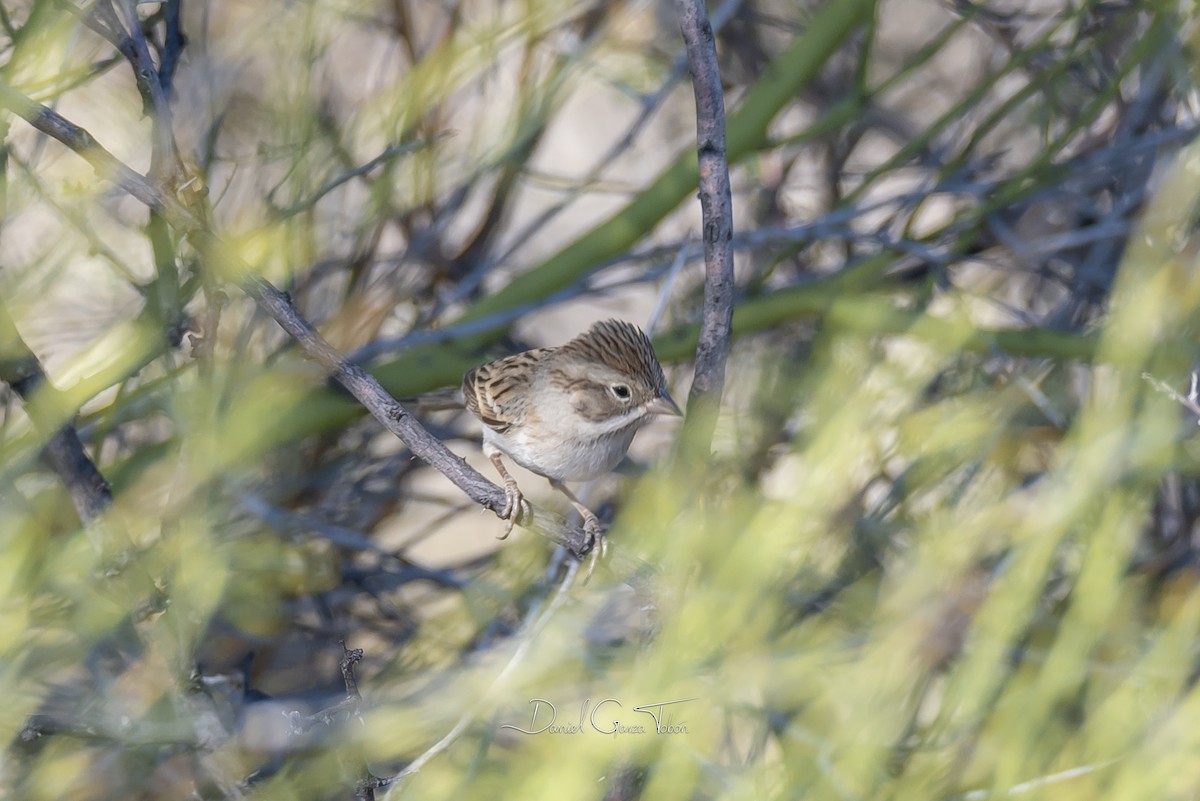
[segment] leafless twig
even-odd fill
[[[363,657],[364,651],[358,648],[352,649],[347,648],[345,642],[341,640],[340,644],[343,650],[343,656],[339,664],[345,687],[347,701],[353,703],[352,714],[356,712],[362,700],[354,673],[354,667]],[[386,780],[372,775],[365,761],[356,767],[355,798],[364,801],[372,801],[375,797],[375,790],[386,785]]]
[[[178,162],[173,130],[172,115],[166,91],[151,56],[134,3],[130,0],[116,0],[125,19],[123,24],[111,0],[99,0],[91,14],[84,17],[85,24],[113,44],[129,61],[146,110],[151,115],[154,132],[150,175],[157,179],[173,170]]]
[[[81,520],[85,525],[93,521],[112,504],[111,488],[85,450],[76,429],[72,425],[46,421],[38,414],[36,406],[29,406],[30,415],[35,425],[48,439],[42,451],[43,458],[64,484]],[[6,306],[0,303],[0,345],[4,350],[0,355],[0,379],[9,385],[23,400],[29,400],[35,391],[54,393],[54,388],[46,381],[44,372],[36,357],[21,338]]]
[[[421,139],[388,146],[376,156],[356,167],[342,173],[328,181],[310,196],[284,208],[278,209],[276,213],[281,220],[294,216],[311,208],[327,195],[354,178],[365,175],[377,168],[401,156],[409,154],[430,146],[450,136],[448,131],[426,139]]]
[[[703,0],[676,0],[676,6],[691,71],[697,110],[697,144],[706,272],[704,303],[696,360],[695,376],[689,397],[690,437],[696,448],[708,449],[724,384],[725,364],[731,342],[734,284],[732,203],[726,147],[724,100],[713,32]]]
[[[159,81],[168,101],[173,93],[173,82],[174,74],[179,62],[179,57],[187,40],[182,31],[181,12],[182,0],[166,0],[163,5],[164,21],[163,47],[160,53]]]
[[[1165,382],[1148,373],[1143,373],[1142,378],[1151,384],[1155,389],[1178,403],[1197,418],[1197,424],[1200,425],[1200,380],[1200,376],[1193,371],[1190,381],[1189,391],[1187,396],[1178,393],[1175,389]]]

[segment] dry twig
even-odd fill
[[[732,238],[733,234],[732,205],[726,142],[724,101],[713,32],[703,0],[676,0],[676,6],[691,71],[697,110],[697,148],[699,164],[699,192],[702,209],[702,225],[706,272],[704,306],[696,355],[695,376],[688,402],[689,440],[697,449],[709,447],[724,384],[725,364],[731,341],[734,283]]]

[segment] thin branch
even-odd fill
[[[75,428],[69,424],[56,425],[43,419],[34,406],[26,405],[36,429],[48,439],[42,450],[43,459],[59,477],[68,491],[82,523],[89,524],[111,505],[112,495],[110,486],[87,453]],[[0,302],[0,347],[4,348],[0,356],[0,379],[9,385],[26,402],[41,386],[41,392],[55,392],[45,379],[45,374],[38,360],[20,336],[6,306]]]
[[[376,156],[366,162],[331,179],[310,196],[282,209],[275,211],[279,219],[286,219],[308,210],[314,206],[328,194],[352,179],[369,173],[378,167],[400,157],[431,146],[451,136],[452,132],[443,132],[428,138],[388,146]]]
[[[173,224],[191,216],[184,207],[154,186],[149,179],[126,165],[97,143],[89,132],[71,122],[55,111],[18,92],[5,82],[0,82],[0,106],[18,115],[34,128],[63,144],[86,160],[101,178],[111,182],[150,208],[168,213]]]
[[[502,489],[485,478],[460,457],[454,454],[379,384],[377,380],[333,348],[297,310],[287,295],[263,279],[240,269],[239,286],[296,341],[307,355],[320,364],[378,420],[409,447],[414,454],[440,471],[478,504],[497,513],[505,509],[506,497]],[[581,556],[587,552],[589,540],[580,529],[569,527],[560,517],[535,510],[533,527],[541,529],[547,524],[553,538]]]
[[[1124,756],[1089,764],[1081,765],[1019,783],[999,792],[991,788],[982,790],[974,790],[952,797],[950,801],[980,801],[1006,796],[1016,796],[1051,785],[1089,774],[1110,767],[1122,760]]]
[[[360,648],[351,649],[347,647],[344,640],[339,643],[343,650],[343,655],[339,665],[345,687],[346,699],[354,705],[352,712],[356,712],[361,703],[362,699],[354,672],[354,666],[364,657],[364,651]],[[356,800],[371,801],[376,797],[374,791],[383,784],[382,780],[372,775],[367,764],[365,760],[355,768],[357,775],[354,792]]]
[[[1200,424],[1200,388],[1197,373],[1192,372],[1189,391],[1187,396],[1182,395],[1167,383],[1147,372],[1143,372],[1141,377],[1149,383],[1158,391],[1179,404],[1198,419],[1196,423]]]
[[[130,63],[146,113],[150,115],[153,124],[154,142],[151,153],[150,175],[157,177],[172,172],[177,164],[177,156],[170,105],[141,27],[141,22],[132,0],[117,0],[126,19],[123,25],[110,0],[99,0],[92,11],[96,19],[85,16],[84,23],[115,46]]]
[[[164,26],[163,47],[160,53],[159,84],[169,102],[173,93],[173,79],[183,49],[186,45],[187,39],[182,30],[181,16],[183,0],[167,0],[164,4]]]
[[[713,32],[704,0],[676,0],[676,9],[687,53],[696,102],[699,179],[706,278],[700,334],[696,354],[695,378],[688,399],[689,439],[695,448],[707,450],[710,444],[723,389],[726,360],[731,342],[734,284],[732,201],[727,157],[724,101]]]
[[[682,269],[691,257],[691,241],[684,240],[680,245],[673,261],[661,285],[655,304],[648,321],[646,330],[652,334],[658,327],[677,278]]]

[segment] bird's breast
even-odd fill
[[[530,431],[511,429],[504,434],[485,429],[485,439],[520,465],[540,475],[559,481],[584,481],[596,478],[613,470],[624,457],[638,426],[631,426],[626,429],[607,433],[594,438],[583,438],[576,432],[565,435],[545,430],[533,435]]]

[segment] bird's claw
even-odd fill
[[[505,522],[504,533],[496,538],[504,540],[510,535],[514,525],[533,513],[528,501],[523,496],[515,480],[505,480],[505,488],[506,502],[503,510],[499,515]]]
[[[587,546],[593,551],[599,551],[601,556],[604,556],[607,549],[607,542],[604,529],[599,519],[594,516],[589,516],[584,521],[583,529],[587,537]]]
[[[587,571],[584,578],[584,585],[589,582],[598,560],[606,556],[607,546],[607,541],[603,527],[598,518],[593,515],[586,515],[584,519],[583,529],[587,538],[587,546],[591,554]]]

